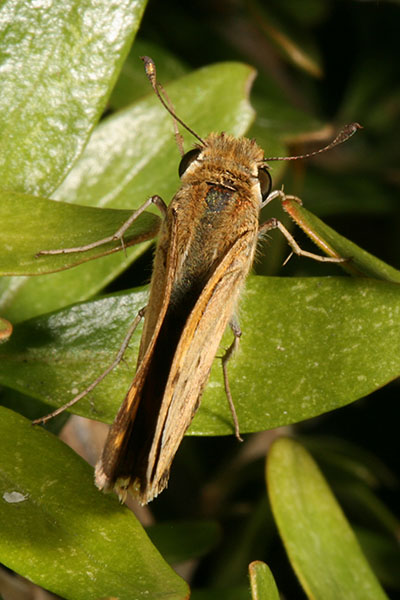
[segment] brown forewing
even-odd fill
[[[257,239],[257,231],[248,231],[234,244],[218,266],[205,287],[187,321],[174,356],[168,379],[149,457],[145,486],[147,496],[154,497],[165,487],[173,458],[195,414],[215,356],[223,334],[233,313],[240,290],[252,263]]]
[[[173,281],[170,274],[176,270],[176,220],[171,212],[171,221],[164,224],[160,236],[158,258],[160,262],[159,266],[157,287],[163,288],[163,294],[153,294],[153,301],[158,305],[149,313],[150,303],[146,309],[145,323],[141,341],[140,352],[144,355],[138,359],[138,367],[132,384],[121,406],[111,427],[100,459],[96,467],[95,477],[97,486],[106,491],[112,490],[121,472],[122,466],[129,462],[130,457],[126,455],[129,451],[128,445],[140,400],[140,393],[147,375],[157,337],[165,316],[168,307]],[[121,490],[116,490],[122,498],[125,493]]]

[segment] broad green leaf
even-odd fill
[[[168,202],[179,184],[178,167],[180,156],[175,140],[172,119],[147,83],[149,95],[127,108],[106,119],[96,128],[86,149],[70,174],[57,191],[55,198],[79,204],[125,208],[134,208],[141,205],[148,196],[157,193]],[[248,94],[256,72],[248,66],[240,63],[228,62],[205,67],[180,78],[165,87],[179,117],[201,136],[206,136],[212,131],[225,131],[238,136],[243,135],[254,118],[254,112],[249,103]],[[185,149],[189,149],[198,141],[184,129]],[[136,59],[142,71],[143,81],[146,81],[142,60]],[[162,72],[158,71],[158,80],[163,81]]]
[[[0,421],[2,466],[0,472],[0,496],[1,530],[0,541],[1,561],[10,568],[40,585],[65,598],[73,600],[94,600],[107,597],[117,597],[121,600],[148,598],[175,600],[187,598],[187,585],[164,561],[150,541],[131,511],[120,505],[113,495],[106,496],[98,491],[93,484],[93,469],[69,448],[51,434],[38,427],[33,427],[29,421],[9,410],[2,408]]]
[[[79,304],[48,316],[35,318],[14,327],[14,349],[25,347],[25,357],[30,354],[29,345],[35,356],[33,370],[23,372],[24,357],[14,354],[11,361],[0,359],[0,368],[9,373],[2,382],[6,385],[46,402],[53,393],[49,394],[51,385],[58,404],[63,404],[74,395],[87,387],[113,360],[125,336],[127,329],[139,310],[147,304],[147,292],[139,289],[135,294],[128,294],[113,296],[85,304]],[[121,401],[126,391],[135,369],[135,358],[138,350],[139,330],[132,340],[123,360],[95,390],[94,395],[85,398],[75,406],[80,413],[91,414],[91,418],[111,422],[116,412],[115,408]],[[106,396],[112,394],[111,404],[107,407],[93,404],[92,400],[99,394],[103,398],[104,391]],[[8,342],[1,346],[1,351],[8,348],[12,350]],[[54,400],[47,403],[54,406]],[[7,362],[9,369],[4,368]]]
[[[267,429],[304,420],[345,405],[366,395],[400,375],[400,297],[398,284],[374,280],[339,277],[315,278],[292,278],[250,277],[240,305],[239,316],[243,333],[239,349],[228,365],[229,379],[242,433]],[[142,289],[132,294],[126,293],[74,306],[15,326],[12,338],[0,347],[0,383],[56,406],[63,404],[93,381],[112,361],[130,325],[140,308],[146,305],[146,292]],[[132,340],[124,361],[86,398],[73,407],[74,413],[111,423],[133,377],[140,334],[138,329]],[[197,435],[232,434],[232,422],[223,387],[220,360],[215,360],[200,409],[191,427],[191,433]],[[231,341],[231,333],[227,331],[219,356]]]
[[[343,258],[349,258],[348,262],[342,263],[342,267],[350,273],[354,275],[364,275],[375,278],[400,283],[400,272],[359,247],[348,239],[340,235],[303,207],[297,202],[290,199],[285,199],[282,204],[285,210],[292,218],[319,247],[330,256],[339,256]]]
[[[269,453],[267,465],[267,476],[268,490],[273,512],[290,561],[308,597],[314,600],[336,600],[341,597],[350,600],[387,600],[386,596],[363,554],[355,536],[326,482],[312,458],[301,445],[290,439],[280,438],[272,446]]]
[[[150,539],[168,563],[174,564],[195,558],[198,558],[207,553],[216,545],[221,535],[220,527],[215,521],[205,520],[199,520],[197,521],[161,522],[147,528],[146,532]]]
[[[121,250],[121,242],[117,240],[84,252],[37,256],[38,251],[77,247],[85,245],[113,235],[118,229],[131,215],[133,211],[88,207],[58,202],[39,197],[30,196],[11,192],[0,191],[0,222],[7,223],[7,227],[3,233],[0,242],[0,274],[38,274],[61,270],[112,252]],[[152,238],[157,234],[161,220],[155,214],[143,213],[128,230],[123,237],[125,247]],[[42,227],[45,221],[47,227]]]
[[[82,150],[95,124],[99,119],[141,19],[146,4],[144,0],[127,0],[112,3],[108,0],[65,0],[61,2],[27,2],[23,0],[6,0],[1,3],[0,14],[1,29],[0,38],[0,51],[2,58],[0,113],[0,178],[2,187],[22,192],[45,195],[51,193],[63,179]]]
[[[148,97],[129,108],[103,121],[95,131],[81,158],[57,192],[56,199],[84,205],[135,210],[151,195],[160,194],[168,203],[179,186],[178,170],[179,154],[174,138],[172,119],[152,92]],[[239,136],[245,132],[254,116],[247,99],[249,86],[254,76],[254,71],[247,66],[236,63],[223,63],[201,69],[177,81],[168,88],[168,93],[179,115],[201,135],[206,136],[210,131],[223,130]],[[3,316],[17,321],[91,297],[115,277],[143,250],[143,246],[139,246],[126,257],[122,252],[77,267],[72,271],[29,279],[13,278],[0,281],[0,310]],[[63,247],[62,231],[58,241],[55,236],[56,248]],[[194,140],[187,133],[185,137],[193,146]],[[1,226],[7,228],[7,222]]]
[[[251,585],[252,600],[279,600],[280,596],[273,576],[268,566],[261,561],[253,561],[249,566],[250,585]]]
[[[238,312],[242,334],[239,350],[228,364],[229,381],[242,432],[269,429],[307,419],[353,402],[398,377],[400,372],[400,293],[398,285],[380,281],[342,277],[304,278],[250,277],[240,303]],[[231,417],[223,386],[220,361],[216,360],[213,365],[209,384],[204,394],[201,409],[191,428],[191,433],[201,435],[214,430],[223,433],[232,433]],[[223,341],[223,348],[227,348],[232,338],[230,331]]]

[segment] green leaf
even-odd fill
[[[250,585],[251,585],[252,600],[279,600],[280,596],[273,576],[268,566],[261,561],[253,561],[249,566]]]
[[[85,245],[113,235],[118,229],[131,215],[133,211],[96,208],[57,202],[43,198],[10,192],[0,191],[0,222],[8,224],[0,239],[0,274],[38,274],[65,269],[83,262],[121,249],[121,241],[110,242],[94,249],[84,252],[56,255],[48,255],[36,256],[39,251],[44,250],[59,249],[60,237],[63,241],[62,249]],[[155,237],[162,219],[153,214],[143,213],[128,230],[124,236],[124,247]],[[42,227],[45,221],[46,227]]]
[[[301,278],[250,277],[239,306],[239,316],[242,335],[239,349],[228,365],[229,381],[242,432],[258,431],[305,420],[348,404],[363,397],[398,377],[400,373],[400,297],[398,285],[380,281],[342,277]],[[214,361],[209,384],[204,394],[201,408],[190,429],[191,434],[232,433],[231,417],[223,388],[220,361]],[[227,347],[232,338],[230,331],[223,341],[223,347]]]
[[[109,359],[116,354],[130,324],[140,308],[147,304],[147,292],[138,290],[137,293],[113,296],[86,304],[79,304],[48,316],[36,318],[16,326],[12,338],[14,351],[19,348],[17,356],[7,342],[0,349],[10,350],[9,374],[2,383],[46,402],[52,394],[49,386],[53,386],[54,396],[59,404],[64,404],[71,395],[82,390],[102,372],[105,364],[110,365]],[[105,399],[109,394],[112,385],[112,397],[119,403],[125,392],[134,371],[135,357],[138,349],[139,335],[135,335],[123,361],[95,390],[95,394],[85,398],[76,405],[77,410],[91,415],[94,419],[111,422],[115,413],[116,402],[94,405],[91,399],[99,397]],[[24,369],[23,364],[30,364],[34,369]],[[19,353],[25,344],[24,357]],[[5,363],[0,359],[0,370]],[[29,354],[28,363],[25,362]]]
[[[340,235],[303,207],[297,202],[287,198],[282,203],[283,207],[292,218],[319,247],[330,256],[339,256],[350,260],[341,264],[344,269],[353,275],[364,275],[393,282],[400,283],[400,272],[359,247],[349,240]]]
[[[273,512],[290,561],[308,597],[314,600],[336,600],[341,597],[350,600],[372,600],[387,599],[360,548],[355,536],[327,484],[314,461],[301,445],[290,439],[280,438],[272,446],[269,453],[267,465],[267,475],[268,489]]]
[[[5,565],[38,584],[67,599],[86,600],[112,596],[121,599],[144,598],[176,600],[187,598],[187,584],[171,570],[151,543],[131,511],[120,505],[114,496],[101,494],[93,485],[93,470],[68,447],[52,435],[9,410],[2,408],[0,421],[2,466],[0,473],[0,495],[1,531],[0,540],[1,560]]]
[[[47,195],[57,187],[81,152],[95,124],[99,119],[141,19],[146,2],[130,0],[115,3],[108,0],[65,0],[61,2],[26,2],[22,0],[6,0],[1,3],[0,18],[2,25],[0,48],[2,63],[0,110],[0,178],[3,188],[29,193]]]
[[[345,405],[364,396],[400,375],[400,296],[397,284],[373,280],[342,277],[316,278],[292,278],[250,277],[241,302],[239,316],[243,333],[239,349],[227,366],[230,383],[242,433],[261,430],[301,421]],[[74,306],[49,315],[33,319],[16,326],[12,338],[0,346],[0,383],[56,406],[63,404],[93,381],[110,365],[130,325],[140,308],[146,305],[147,294],[143,288],[134,293],[126,293]],[[73,412],[107,422],[112,421],[133,377],[140,334],[138,329],[132,340],[124,361],[86,398],[73,407]],[[232,421],[223,386],[220,361],[216,359],[200,409],[189,432],[196,435],[232,434]],[[227,332],[221,347],[227,347],[231,340],[231,333]]]
[[[149,97],[102,122],[94,133],[81,158],[57,192],[56,199],[89,206],[132,209],[138,208],[150,195],[159,194],[168,202],[179,187],[178,169],[179,153],[175,142],[171,117],[160,104],[152,92]],[[224,63],[201,69],[177,81],[168,88],[168,93],[176,108],[178,114],[201,135],[207,135],[210,131],[221,130],[242,136],[254,116],[247,99],[248,89],[255,72],[247,66],[236,63]],[[91,297],[120,273],[143,249],[143,245],[138,247],[127,257],[121,252],[78,267],[71,271],[29,279],[13,278],[0,281],[0,312],[14,322]],[[63,231],[54,233],[54,248],[64,248]],[[185,138],[193,145],[193,139],[186,133]],[[7,229],[7,223],[2,224],[3,229]]]

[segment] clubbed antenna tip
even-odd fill
[[[362,125],[356,122],[354,122],[345,126],[338,134],[333,141],[324,147],[312,152],[300,155],[285,157],[271,157],[263,159],[267,162],[270,161],[281,161],[295,160],[307,158],[311,157],[323,152],[327,151],[344,142],[348,140],[351,136],[355,134],[358,129],[363,129]]]
[[[140,57],[144,64],[146,74],[150,82],[155,93],[162,104],[171,115],[173,118],[175,123],[178,122],[190,133],[197,139],[200,141],[203,146],[205,145],[204,140],[182,120],[176,115],[175,110],[166,92],[160,83],[158,83],[156,75],[156,67],[154,62],[149,56],[142,56]],[[179,134],[176,130],[175,134],[177,138],[178,144],[181,148],[181,143],[179,139]]]

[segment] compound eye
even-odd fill
[[[201,151],[201,150],[202,149],[196,148],[185,153],[180,162],[178,171],[179,175],[179,177],[183,177],[182,176],[192,162],[197,158]]]
[[[258,171],[258,177],[260,185],[261,193],[263,202],[267,198],[271,190],[272,186],[272,181],[271,176],[267,167],[260,167]]]

